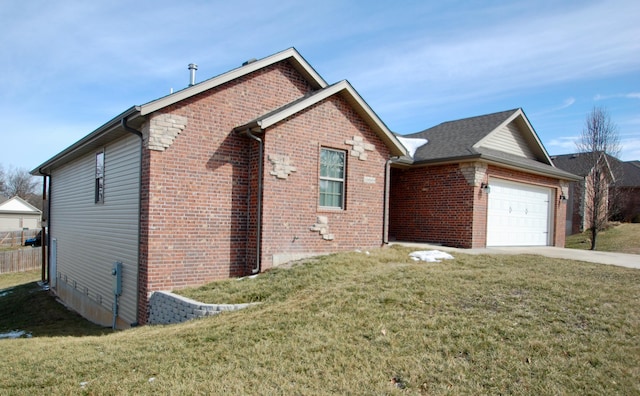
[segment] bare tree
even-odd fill
[[[24,199],[33,205],[39,208],[42,206],[41,199],[38,198],[38,188],[40,184],[38,179],[30,174],[26,169],[18,168],[11,168],[6,173],[0,169],[0,193],[9,198],[16,196]]]
[[[2,166],[2,164],[0,164],[0,195],[4,195],[5,185],[5,178],[4,169]]]
[[[598,232],[604,228],[608,220],[608,195],[609,187],[613,182],[612,175],[613,170],[607,155],[618,157],[620,150],[620,143],[617,126],[613,123],[607,110],[601,107],[594,107],[586,118],[585,127],[577,144],[578,151],[587,156],[591,171],[585,180],[584,197],[584,205],[585,227],[591,231],[591,250],[595,250]]]

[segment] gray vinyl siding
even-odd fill
[[[483,142],[482,147],[493,149],[524,157],[535,160],[536,158],[525,138],[515,122],[512,122],[493,132],[487,140]]]
[[[130,323],[135,323],[137,316],[137,291],[140,175],[140,139],[131,135],[104,146],[105,160],[104,183],[104,203],[95,203],[95,151],[52,171],[50,226],[51,237],[57,239],[57,282],[64,282],[111,312],[113,299],[111,270],[113,261],[123,262],[123,291],[119,301],[119,317]]]

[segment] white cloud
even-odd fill
[[[618,94],[602,95],[598,94],[593,98],[595,101],[611,99],[617,98],[634,99],[640,99],[640,92],[632,92],[628,93],[622,93]]]
[[[558,154],[565,153],[576,152],[576,142],[581,138],[578,136],[562,136],[555,138],[551,139],[546,145],[549,149],[549,151],[552,151]]]

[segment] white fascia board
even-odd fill
[[[312,84],[316,85],[320,88],[325,88],[328,84],[298,52],[294,47],[259,60],[252,62],[213,78],[207,80],[164,97],[145,104],[141,106],[141,115],[146,115],[165,107],[186,99],[205,91],[216,87],[228,82],[289,58],[293,60],[294,66],[303,72]]]

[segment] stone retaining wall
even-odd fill
[[[151,296],[149,302],[149,311],[148,324],[171,324],[184,322],[196,318],[219,314],[224,311],[233,311],[245,308],[255,304],[256,303],[236,304],[205,304],[170,292],[162,291],[156,291]]]

